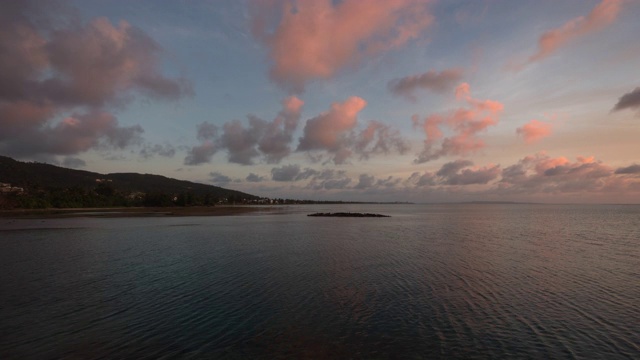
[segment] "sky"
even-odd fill
[[[120,0],[34,1],[9,1],[0,5],[0,154],[21,160],[43,162],[100,173],[131,172],[155,174],[234,189],[265,197],[321,200],[439,202],[480,201],[514,201],[568,203],[640,203],[640,0],[270,0],[258,1]]]

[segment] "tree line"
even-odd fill
[[[247,201],[239,195],[232,194],[227,198],[222,198],[212,193],[196,193],[189,191],[184,191],[173,193],[162,191],[152,191],[147,193],[139,192],[124,192],[116,189],[108,183],[100,183],[92,188],[85,188],[76,186],[67,188],[36,188],[23,192],[0,193],[0,209],[14,209],[18,208],[29,209],[58,208],[90,208],[113,207],[158,207],[181,206],[214,206],[218,204],[240,204]]]

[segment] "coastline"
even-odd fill
[[[271,213],[276,212],[281,209],[271,206],[243,205],[236,206],[231,205],[227,206],[204,206],[182,207],[131,207],[109,208],[67,208],[59,209],[55,208],[43,209],[22,209],[0,210],[0,218],[57,218],[80,217],[97,217],[112,218],[135,217],[155,217],[172,216],[176,217],[197,216],[228,216],[241,215],[253,213]]]

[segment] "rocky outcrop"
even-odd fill
[[[377,217],[375,218],[384,217],[391,217],[387,215],[368,213],[360,213],[342,212],[338,212],[336,213],[317,213],[309,214],[306,216],[317,217]]]

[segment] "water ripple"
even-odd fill
[[[385,220],[308,218],[302,209],[283,215],[213,218],[107,219],[62,219],[33,224],[26,222],[11,223],[0,243],[0,333],[5,334],[0,346],[4,358],[378,358],[640,358],[638,339],[640,284],[639,226],[640,207],[497,205],[373,206],[365,211],[393,214]],[[345,206],[344,211],[361,211]]]

